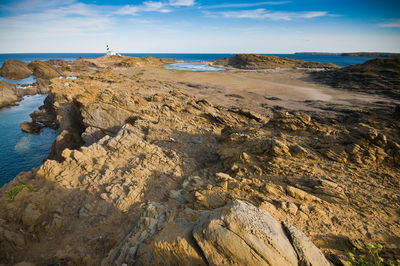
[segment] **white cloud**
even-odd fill
[[[260,19],[283,20],[289,21],[294,19],[303,18],[307,19],[325,16],[328,16],[328,12],[324,11],[300,12],[275,12],[269,11],[263,8],[252,10],[231,11],[221,12],[217,12],[213,13],[207,12],[206,14],[213,16],[219,15],[228,18],[243,18]]]
[[[173,11],[167,4],[163,2],[146,1],[141,5],[125,5],[125,6],[118,9],[114,14],[119,15],[138,15],[138,13],[143,12],[153,12],[168,13]]]
[[[387,28],[400,28],[400,20],[394,20],[394,21],[386,23],[380,24],[379,25],[380,27]]]
[[[193,0],[169,0],[169,5],[174,6],[191,6],[195,5],[195,1]]]
[[[135,15],[140,11],[138,6],[126,5],[125,6],[119,9],[115,12],[115,14],[120,15]]]
[[[290,3],[290,1],[269,1],[267,2],[246,3],[230,4],[211,5],[209,6],[203,6],[200,8],[205,9],[209,9],[228,8],[238,8],[253,7],[265,5],[280,5],[288,3]]]

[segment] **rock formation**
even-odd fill
[[[18,80],[26,78],[32,75],[32,70],[28,67],[27,63],[17,60],[5,60],[1,68],[0,69],[0,76],[4,77],[7,79],[14,80]]]
[[[21,98],[16,95],[16,87],[14,84],[4,81],[0,81],[0,108],[10,105],[12,105],[20,99]]]
[[[116,65],[125,58],[79,59],[77,65],[85,71],[76,80],[52,79],[46,106],[31,116],[35,119],[58,126],[60,131],[49,158],[40,167],[19,175],[0,190],[0,262],[9,264],[26,261],[39,264],[121,265],[178,264],[328,265],[343,260],[345,252],[353,248],[361,249],[368,243],[384,243],[383,257],[394,258],[400,253],[400,228],[398,224],[400,165],[399,121],[393,120],[394,109],[358,110],[331,118],[303,113],[274,111],[268,116],[247,109],[220,107],[185,93],[186,84],[143,77],[138,69]],[[21,185],[32,185],[34,189],[24,188],[11,199],[7,193]]]
[[[61,73],[54,67],[49,63],[48,62],[38,61],[33,61],[27,65],[31,69],[32,69],[34,75],[39,78],[47,79],[51,79],[57,77],[59,77]]]
[[[239,54],[233,57],[214,60],[213,64],[218,66],[231,67],[241,69],[248,69],[252,70],[259,69],[284,68],[294,68],[292,67],[301,68],[323,68],[332,69],[339,68],[339,66],[329,63],[312,62],[294,59],[284,58],[276,56],[263,55],[253,54]]]
[[[389,59],[376,59],[370,60],[362,64],[350,66],[340,69],[322,72],[316,72],[311,74],[311,77],[315,80],[329,85],[338,88],[375,94],[383,94],[400,100],[400,57]]]

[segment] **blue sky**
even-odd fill
[[[27,52],[104,52],[106,41],[116,52],[135,53],[290,53],[301,51],[337,52],[366,51],[400,52],[400,1],[344,0],[261,1],[237,0],[160,0],[146,1],[124,0],[111,1],[101,0],[26,0],[14,1],[0,0],[0,53]]]

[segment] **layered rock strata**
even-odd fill
[[[176,82],[142,78],[139,71],[124,75],[128,66],[118,67],[110,58],[91,61],[100,70],[95,73],[81,74],[77,80],[51,79],[49,103],[53,109],[60,131],[49,159],[32,171],[20,174],[0,190],[0,251],[1,263],[31,262],[41,264],[71,263],[92,265],[151,264],[246,264],[327,265],[331,262],[340,263],[346,252],[355,248],[361,250],[368,243],[384,243],[382,256],[395,259],[400,250],[400,227],[398,223],[400,167],[399,121],[394,120],[392,113],[359,111],[332,119],[323,119],[302,113],[274,111],[269,117],[243,108],[223,108],[184,93],[185,85]],[[4,193],[19,185],[32,185],[35,189],[24,188],[12,199]]]

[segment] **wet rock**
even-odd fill
[[[41,126],[38,124],[34,122],[29,122],[25,121],[20,124],[21,130],[27,133],[34,134],[39,134],[41,129]]]

